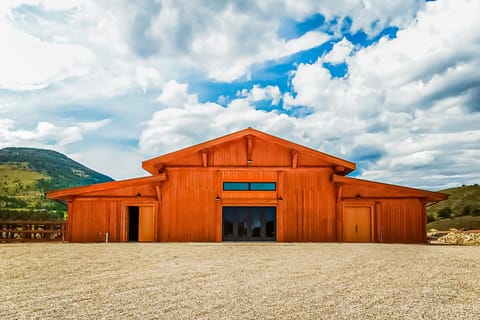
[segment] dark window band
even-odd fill
[[[223,190],[226,191],[276,191],[276,183],[274,182],[223,182]]]

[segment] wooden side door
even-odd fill
[[[371,233],[372,229],[371,216],[371,206],[344,206],[343,211],[343,241],[348,242],[372,242]]]
[[[154,206],[139,206],[139,224],[138,241],[143,242],[155,241],[154,216]]]

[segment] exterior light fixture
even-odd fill
[[[278,200],[282,200],[284,199],[280,196],[276,199]]]
[[[251,164],[253,161],[254,160],[248,159],[247,162],[247,164]]]
[[[217,195],[215,200],[218,201],[220,201],[222,199]]]
[[[141,193],[137,192],[136,195],[136,197],[141,197]]]
[[[360,199],[361,197],[360,193],[359,195],[358,193],[355,197],[356,199]]]

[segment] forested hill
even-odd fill
[[[103,174],[97,172],[69,158],[63,154],[55,151],[43,149],[8,147],[0,150],[0,165],[12,165],[18,167],[22,167],[26,170],[36,171],[49,177],[41,182],[42,186],[42,191],[47,191],[64,188],[87,185],[109,181],[113,181],[113,179]]]
[[[65,206],[45,198],[44,193],[53,190],[94,184],[104,182],[113,181],[113,179],[103,174],[97,172],[79,163],[56,151],[42,149],[9,147],[0,150],[0,219],[47,219],[52,218],[50,212],[54,215],[60,217],[60,211],[65,211]]]

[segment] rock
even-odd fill
[[[456,231],[452,231],[445,235],[438,238],[437,241],[440,243],[448,244],[471,245],[480,245],[480,233],[476,233],[463,231],[454,230]]]

